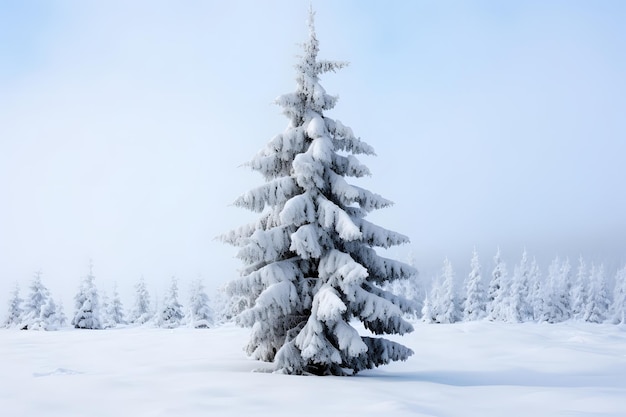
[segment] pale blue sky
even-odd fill
[[[51,291],[70,300],[93,257],[96,276],[108,290],[114,279],[126,294],[141,274],[161,293],[174,273],[184,283],[201,274],[210,288],[234,277],[239,266],[234,250],[212,238],[255,217],[229,205],[239,194],[262,183],[262,178],[239,167],[271,138],[285,128],[287,121],[271,103],[276,96],[293,90],[296,46],[306,38],[307,1],[239,1],[154,2],[0,1],[0,306],[16,280],[26,287],[34,271],[41,268]],[[626,163],[626,55],[626,3],[619,1],[412,1],[326,1],[314,1],[322,58],[346,60],[352,65],[321,80],[326,90],[341,97],[331,116],[341,120],[378,151],[378,157],[365,159],[374,175],[360,184],[396,202],[395,207],[372,214],[372,221],[410,236],[413,244],[391,252],[403,259],[412,251],[425,275],[438,268],[448,255],[462,275],[475,244],[488,271],[498,244],[511,265],[518,260],[524,246],[544,263],[554,256],[584,257],[613,266],[626,263]]]

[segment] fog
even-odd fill
[[[177,276],[183,285],[200,276],[211,290],[238,275],[237,250],[214,239],[217,235],[254,219],[255,215],[229,205],[240,194],[263,183],[261,177],[240,166],[288,123],[272,99],[293,90],[298,43],[306,40],[308,1],[240,1],[224,2],[6,2],[0,5],[0,309],[17,281],[24,294],[34,272],[41,269],[44,282],[71,315],[71,300],[92,258],[97,283],[109,291],[115,281],[126,302],[136,281],[143,275],[154,293],[163,293],[171,276]],[[626,59],[624,54],[626,6],[623,2],[531,1],[515,4],[496,2],[313,1],[321,58],[350,61],[350,67],[323,76],[325,90],[341,97],[329,116],[339,119],[378,151],[376,157],[362,158],[374,175],[357,183],[396,202],[393,207],[371,214],[373,222],[410,236],[413,244],[391,250],[392,257],[414,260],[426,279],[449,257],[462,275],[476,246],[488,271],[498,246],[512,267],[525,248],[545,266],[556,255],[605,263],[609,272],[626,263],[626,163]]]

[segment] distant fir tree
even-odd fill
[[[437,290],[431,293],[431,313],[434,317],[434,321],[438,323],[446,323],[446,324],[458,322],[462,317],[462,313],[457,293],[455,279],[455,274],[450,261],[446,258],[440,275],[434,286]]]
[[[176,277],[172,277],[170,287],[163,301],[163,305],[161,308],[158,321],[160,327],[169,328],[175,328],[180,326],[184,318],[183,308],[178,299],[178,289]]]
[[[585,321],[595,323],[603,323],[607,318],[610,303],[606,279],[603,265],[598,266],[592,265],[590,275],[590,282],[588,299],[584,313],[583,318]]]
[[[129,315],[129,322],[136,324],[144,324],[153,318],[154,314],[151,309],[150,300],[150,296],[146,286],[143,275],[135,286],[136,293],[135,296],[135,304]]]
[[[106,292],[103,289],[100,293],[100,317],[102,328],[107,329],[112,328],[116,326],[115,322],[109,313],[110,313],[110,304],[111,302]]]
[[[22,323],[24,313],[23,306],[24,300],[20,296],[20,291],[19,286],[20,285],[16,284],[11,297],[9,301],[8,309],[8,313],[6,318],[4,322],[4,327],[8,328],[17,327]]]
[[[542,313],[538,320],[543,322],[554,323],[565,321],[569,318],[569,299],[567,296],[566,284],[564,275],[569,275],[569,261],[561,262],[557,256],[552,262],[549,267],[548,276],[543,289],[543,302]]]
[[[117,289],[117,285],[114,285],[113,289],[112,298],[108,304],[107,313],[113,328],[120,324],[127,324],[125,318],[123,306]]]
[[[250,299],[242,294],[235,294],[227,288],[231,285],[227,285],[219,288],[217,290],[213,304],[215,306],[214,310],[215,314],[215,321],[221,323],[232,322],[241,313],[251,307],[251,303]]]
[[[408,237],[387,230],[364,220],[369,211],[390,206],[391,202],[374,193],[348,183],[344,177],[362,177],[371,173],[353,154],[374,155],[373,148],[355,137],[351,129],[323,114],[335,106],[337,98],[327,94],[319,82],[319,75],[345,67],[345,63],[318,60],[318,44],[311,10],[309,22],[309,39],[303,46],[304,52],[297,66],[297,91],[279,97],[276,101],[290,121],[287,130],[275,137],[247,165],[264,176],[266,184],[242,195],[234,204],[262,214],[257,222],[225,234],[222,240],[241,248],[237,256],[246,264],[241,277],[229,285],[230,294],[247,297],[249,307],[236,318],[239,325],[253,328],[246,351],[256,359],[274,362],[276,371],[293,374],[348,375],[394,361],[407,359],[413,352],[400,344],[382,338],[360,335],[352,323],[355,318],[374,334],[403,334],[414,329],[401,315],[412,312],[413,304],[381,288],[386,282],[411,277],[417,272],[407,264],[379,256],[374,247],[386,248],[409,242]]]
[[[530,268],[527,251],[524,249],[520,263],[514,268],[514,272],[512,280],[511,290],[509,294],[509,317],[512,322],[525,322],[533,320],[533,310],[530,303],[530,283],[529,279],[530,273]]]
[[[189,303],[187,318],[188,326],[196,328],[208,328],[213,327],[215,320],[215,314],[210,306],[210,301],[209,297],[206,293],[202,281],[199,279],[191,283]]]
[[[29,295],[25,302],[23,321],[20,327],[25,330],[46,330],[47,326],[46,319],[42,316],[42,312],[50,296],[49,290],[43,285],[41,277],[42,273],[38,271],[31,282]]]
[[[62,306],[57,306],[52,297],[48,297],[46,301],[42,307],[41,313],[41,317],[44,324],[44,330],[52,331],[57,330],[65,326],[66,319],[64,314],[62,310]]]
[[[433,314],[429,297],[428,293],[425,297],[421,311],[421,318],[423,322],[428,323],[435,323],[436,318]]]
[[[576,319],[584,320],[584,317],[588,302],[589,294],[588,296],[589,291],[588,272],[586,264],[582,256],[580,256],[575,281],[571,288],[571,303],[572,317]]]
[[[412,313],[406,314],[406,318],[411,319],[421,319],[424,300],[426,296],[426,292],[422,281],[417,273],[407,279],[391,281],[384,286],[385,289],[391,291],[393,294],[401,296],[413,303]],[[412,256],[411,255],[408,264],[415,268],[416,264]]]
[[[615,285],[613,295],[613,300],[611,312],[612,318],[612,322],[615,324],[626,324],[626,266],[617,271],[615,278]]]
[[[100,316],[100,303],[98,291],[95,284],[95,278],[93,274],[93,263],[89,267],[89,272],[84,278],[75,297],[75,313],[71,323],[75,328],[82,329],[101,329],[103,328]]]
[[[487,293],[483,282],[482,269],[477,251],[474,248],[470,265],[471,269],[469,274],[466,279],[465,286],[466,297],[463,303],[463,316],[465,321],[473,321],[482,319],[486,317],[487,297]]]
[[[529,279],[530,292],[529,297],[529,302],[532,312],[534,320],[541,321],[541,317],[543,317],[543,309],[545,305],[545,285],[543,284],[543,280],[540,268],[535,258],[534,257],[530,264]]]
[[[58,300],[57,304],[56,302],[56,307],[57,313],[56,317],[59,328],[62,328],[67,326],[68,324],[68,320],[64,310],[64,306],[62,301]]]
[[[494,258],[494,268],[492,272],[492,276],[488,290],[488,311],[487,318],[492,321],[506,321],[509,319],[510,315],[508,311],[508,301],[510,283],[508,277],[506,265],[501,258],[500,248],[499,247]]]

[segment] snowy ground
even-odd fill
[[[246,358],[242,350],[248,331],[229,325],[211,330],[132,328],[99,331],[75,330],[48,332],[0,330],[0,416],[247,416],[482,416],[626,416],[626,327],[578,323],[552,324],[498,324],[481,322],[450,325],[416,325],[415,333],[400,339],[417,352],[410,360],[362,373],[355,377],[317,377],[289,376],[253,371],[268,367]]]

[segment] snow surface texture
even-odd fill
[[[69,328],[55,332],[36,332],[0,329],[0,409],[3,416],[45,417],[100,416],[294,416],[441,416],[484,417],[625,416],[626,409],[626,326],[569,322],[550,325],[533,323],[511,324],[481,321],[448,325],[415,324],[416,332],[402,337],[402,342],[416,352],[407,362],[396,362],[379,369],[362,371],[356,377],[296,377],[257,371],[267,369],[272,365],[248,359],[241,348],[250,332],[230,324],[211,329],[180,328],[172,330],[142,326],[103,330],[81,330]]]
[[[291,374],[348,375],[393,361],[406,360],[413,352],[400,344],[380,337],[360,336],[350,322],[356,317],[375,335],[402,334],[412,331],[412,326],[401,317],[413,311],[413,304],[380,287],[384,284],[416,275],[415,269],[404,263],[379,256],[372,248],[399,245],[410,241],[406,236],[385,229],[364,220],[368,212],[390,206],[391,202],[378,195],[347,182],[345,178],[366,176],[370,172],[354,155],[373,155],[373,149],[354,135],[350,129],[322,113],[334,107],[337,99],[327,94],[319,82],[319,75],[345,67],[345,63],[317,60],[318,46],[311,9],[309,19],[309,40],[303,45],[303,53],[297,65],[297,91],[279,97],[276,101],[290,121],[284,133],[276,136],[247,165],[264,176],[266,184],[241,195],[234,205],[262,214],[255,224],[239,228],[223,236],[223,241],[241,247],[237,255],[245,265],[240,278],[231,282],[227,288],[230,295],[243,302],[243,311],[236,318],[240,325],[253,328],[246,350],[254,358],[274,363],[277,371]]]

